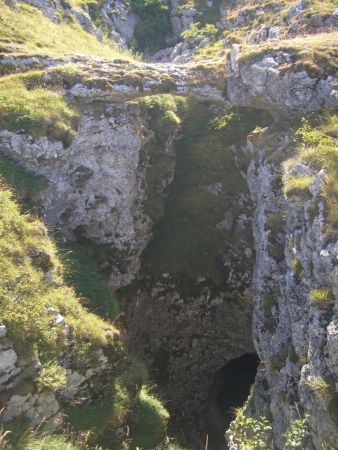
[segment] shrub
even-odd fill
[[[308,419],[309,415],[307,413],[304,418],[297,419],[292,422],[289,429],[285,432],[284,436],[286,440],[284,447],[285,450],[301,450],[307,447],[306,442],[310,436],[308,425]]]
[[[209,38],[210,40],[214,40],[218,37],[219,31],[215,25],[211,24],[207,24],[202,27],[200,23],[199,22],[195,22],[190,25],[189,29],[186,30],[181,33],[181,37],[184,39],[196,39],[201,40],[205,38]]]
[[[50,390],[54,391],[66,384],[66,369],[62,367],[55,361],[50,361],[45,364],[38,376],[37,381],[37,386],[40,391],[45,390]]]
[[[139,20],[135,28],[134,34],[137,44],[137,49],[143,51],[150,51],[154,52],[166,46],[166,38],[171,30],[171,27],[168,12],[168,7],[160,0],[131,0],[130,2],[131,8],[139,15]]]
[[[246,417],[241,408],[236,411],[236,417],[234,422],[230,426],[229,430],[233,436],[234,443],[238,445],[239,448],[250,450],[264,450],[271,448],[272,428],[268,420],[264,417],[260,417],[256,419],[252,417]]]
[[[310,302],[315,306],[320,309],[324,309],[328,306],[329,306],[334,303],[334,298],[332,290],[327,288],[322,288],[320,289],[315,289],[310,292]]]

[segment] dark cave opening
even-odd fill
[[[259,361],[258,355],[254,353],[248,353],[230,361],[215,373],[210,394],[210,398],[208,420],[209,450],[223,450],[225,447],[225,441],[224,434],[234,417],[234,409],[242,406],[248,397],[251,386],[254,382],[258,367]]]

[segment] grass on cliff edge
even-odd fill
[[[299,188],[308,199],[311,195],[309,189],[313,177],[291,177],[287,175],[294,166],[301,163],[307,165],[314,171],[319,171],[325,169],[327,172],[322,185],[322,196],[325,201],[327,209],[327,221],[330,231],[338,230],[338,153],[337,149],[338,139],[338,114],[327,114],[321,115],[315,115],[303,120],[301,127],[295,132],[299,139],[298,149],[295,156],[286,161],[284,179],[286,196],[297,195]]]
[[[32,89],[28,87],[21,75],[9,75],[0,78],[0,129],[6,129],[13,131],[23,130],[34,137],[45,135],[53,139],[57,139],[69,144],[74,136],[79,114],[72,108],[68,104],[60,92],[56,92],[40,87]]]
[[[25,4],[17,3],[17,9],[11,9],[5,4],[4,0],[0,0],[0,51],[6,52],[17,52],[35,55],[49,54],[59,56],[63,56],[75,54],[113,58],[117,58],[131,59],[131,55],[126,52],[122,52],[115,46],[107,41],[100,42],[96,37],[87,32],[70,16],[64,17],[59,23],[55,24],[38,9],[32,6]]]
[[[64,316],[67,324],[73,328],[74,350],[74,355],[79,364],[87,357],[93,349],[112,346],[116,329],[82,307],[73,290],[65,285],[63,281],[63,267],[57,255],[55,246],[48,237],[46,230],[42,223],[30,215],[21,213],[17,204],[13,199],[12,194],[1,181],[0,195],[0,316],[3,322],[7,327],[9,336],[16,344],[16,349],[27,352],[32,351],[36,348],[43,363],[54,360],[59,354],[59,348],[64,345],[65,336],[61,328],[53,325],[53,315],[48,314],[48,307],[55,308]]]
[[[338,63],[338,50],[337,46],[338,36],[338,32],[331,32],[329,33],[323,33],[312,35],[302,36],[291,39],[276,41],[269,41],[256,45],[245,44],[241,46],[241,52],[238,61],[240,67],[246,64],[251,64],[263,58],[266,54],[273,53],[280,51],[287,52],[292,55],[292,61],[284,66],[280,66],[280,70],[290,70],[299,71],[306,70],[312,76],[325,76],[328,74],[336,74]]]

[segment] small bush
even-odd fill
[[[219,31],[215,25],[211,24],[206,24],[202,28],[200,23],[199,22],[195,22],[190,25],[189,29],[188,29],[181,33],[181,37],[184,39],[194,39],[201,40],[205,38],[209,38],[212,41],[216,39],[219,33]]]
[[[166,38],[171,30],[171,28],[168,11],[168,7],[160,0],[131,0],[130,2],[131,8],[139,15],[139,20],[135,28],[134,34],[136,41],[138,50],[143,51],[149,51],[153,52],[165,47],[166,43]]]
[[[315,289],[310,292],[310,302],[315,306],[320,309],[324,309],[333,304],[334,302],[334,298],[332,290],[327,288],[324,288],[320,289]]]
[[[45,364],[38,376],[37,380],[36,380],[39,391],[46,390],[50,390],[55,391],[66,384],[66,369],[62,367],[55,361],[50,361]]]
[[[247,449],[264,450],[271,448],[272,432],[272,428],[268,420],[264,417],[260,417],[256,419],[252,417],[246,417],[241,409],[236,410],[236,416],[235,421],[231,423],[229,430],[233,436],[234,443],[238,445],[239,448]]]
[[[284,446],[284,450],[301,450],[307,447],[307,441],[310,437],[309,429],[308,424],[308,419],[309,415],[305,415],[305,417],[301,419],[296,419],[291,423],[290,427],[284,435],[286,441]]]

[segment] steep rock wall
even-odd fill
[[[321,190],[325,170],[315,171],[309,166],[299,164],[293,167],[289,175],[313,176],[309,195],[305,198],[300,194],[284,195],[279,163],[292,146],[289,133],[284,133],[283,137],[273,150],[274,159],[265,147],[250,140],[247,147],[253,159],[248,169],[247,176],[252,198],[256,206],[253,219],[256,253],[256,260],[253,281],[254,304],[253,327],[253,336],[255,347],[262,362],[257,375],[253,393],[245,409],[245,415],[257,417],[266,416],[272,423],[273,448],[284,448],[285,434],[293,421],[308,414],[310,442],[316,449],[335,448],[338,439],[336,414],[337,400],[336,387],[337,375],[337,302],[332,301],[323,308],[311,301],[311,290],[329,288],[337,301],[337,261],[338,249],[336,240],[328,234],[326,215]],[[233,433],[229,431],[230,448],[240,448],[233,441]]]

